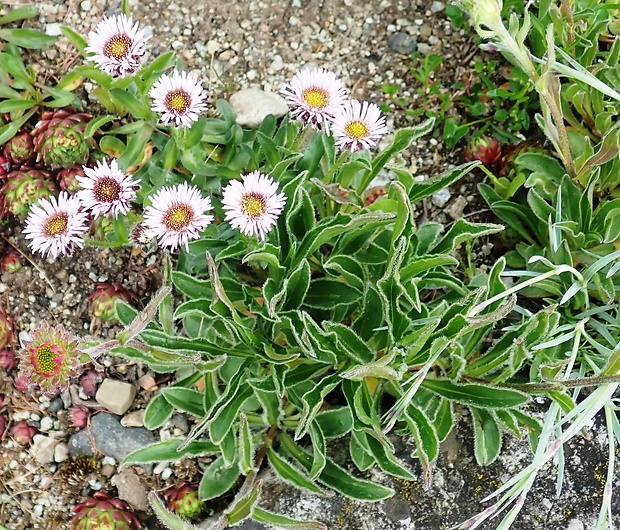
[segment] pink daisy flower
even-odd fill
[[[223,197],[222,202],[223,208],[226,212],[225,220],[230,222],[231,228],[239,228],[246,236],[258,235],[260,239],[264,240],[266,235],[275,224],[285,205],[286,197],[283,193],[277,193],[278,185],[269,176],[262,174],[257,170],[242,177],[243,181],[231,181],[223,190]]]
[[[152,109],[161,114],[161,122],[165,125],[173,123],[177,126],[184,126],[189,127],[194,122],[198,120],[200,115],[207,107],[205,103],[206,95],[202,86],[202,81],[198,80],[184,72],[174,71],[171,76],[163,74],[148,93],[153,100]]]
[[[152,204],[145,209],[143,225],[155,236],[162,247],[169,247],[172,251],[183,244],[187,251],[189,239],[195,239],[199,237],[199,233],[214,220],[214,215],[205,215],[204,212],[212,208],[211,199],[202,197],[199,188],[184,183],[171,187],[163,187],[151,198]]]
[[[82,202],[83,208],[92,212],[94,217],[111,214],[115,217],[127,214],[130,208],[130,203],[135,197],[139,185],[127,175],[121,171],[116,160],[112,159],[109,164],[106,159],[99,161],[94,169],[83,166],[85,176],[76,175],[76,179],[83,189],[77,191],[77,196]]]
[[[338,147],[349,150],[352,152],[373,147],[381,137],[389,131],[386,125],[386,118],[382,116],[380,108],[376,105],[365,101],[360,103],[358,100],[350,100],[335,118],[333,124],[333,133],[335,138],[335,142]]]
[[[71,254],[74,246],[83,247],[83,241],[81,237],[87,230],[88,213],[81,211],[81,201],[75,196],[71,196],[66,192],[61,192],[58,198],[42,199],[31,207],[29,215],[26,219],[24,232],[26,239],[31,239],[29,246],[43,255],[50,254],[55,258],[62,254]]]
[[[292,118],[319,130],[326,130],[329,134],[329,126],[340,109],[346,101],[347,95],[346,90],[341,80],[337,78],[335,74],[322,68],[306,68],[294,75],[290,83],[285,86],[282,92],[288,104],[293,107],[291,114]]]
[[[146,43],[150,36],[146,36],[143,30],[138,30],[139,22],[134,23],[131,17],[122,14],[106,17],[99,22],[95,30],[88,34],[88,45],[84,51],[95,54],[91,59],[105,72],[111,75],[123,77],[129,74],[133,74],[140,66],[146,52]]]

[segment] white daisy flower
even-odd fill
[[[222,202],[223,208],[226,212],[225,220],[230,222],[231,228],[239,228],[246,236],[258,235],[260,239],[264,240],[266,235],[275,224],[286,203],[286,196],[282,193],[277,193],[278,185],[269,176],[262,174],[257,170],[242,177],[243,181],[231,181],[223,190],[223,197]]]
[[[198,80],[184,72],[174,71],[171,76],[163,74],[148,93],[153,100],[152,109],[161,114],[161,122],[165,125],[173,123],[177,126],[189,126],[199,119],[200,115],[207,107],[205,103],[206,94],[202,86],[202,81]]]
[[[335,144],[340,148],[349,150],[352,152],[373,147],[381,137],[388,132],[385,116],[382,116],[380,108],[376,105],[365,101],[360,103],[358,100],[350,100],[335,118],[332,126],[335,139]]]
[[[214,220],[214,215],[205,215],[204,212],[212,208],[210,198],[203,198],[198,187],[190,186],[186,182],[172,187],[162,187],[151,199],[152,204],[145,209],[143,224],[157,239],[160,246],[167,247],[173,250],[182,245],[189,251],[188,243],[190,239],[197,239],[200,232]]]
[[[286,85],[282,92],[288,104],[292,106],[291,117],[318,130],[324,130],[329,134],[329,127],[335,116],[346,101],[347,95],[346,90],[341,80],[337,78],[335,74],[322,68],[306,68],[294,75],[290,83]]]
[[[105,72],[111,75],[122,77],[135,72],[139,67],[146,53],[146,43],[150,36],[146,36],[144,30],[138,30],[139,22],[134,23],[131,17],[122,14],[106,17],[99,22],[95,30],[88,34],[88,45],[84,51],[95,54],[91,59]]]
[[[75,196],[71,196],[66,192],[61,192],[58,198],[52,197],[48,200],[44,198],[30,208],[30,213],[26,219],[24,232],[26,239],[32,239],[28,246],[45,256],[50,253],[55,259],[61,254],[71,254],[74,246],[83,247],[82,236],[87,230],[88,213],[81,211],[81,201]]]
[[[94,169],[83,166],[85,176],[76,175],[76,179],[83,188],[77,192],[78,198],[82,201],[84,209],[90,210],[94,217],[111,214],[115,217],[127,214],[130,208],[130,203],[135,197],[139,185],[127,175],[121,171],[116,160],[112,159],[110,163],[105,160],[99,161]]]

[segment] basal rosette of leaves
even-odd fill
[[[184,141],[196,143],[184,153],[206,150],[205,144],[219,146],[221,156],[198,167],[194,182],[207,192],[236,175],[258,168],[276,178],[288,199],[283,214],[265,242],[237,234],[224,223],[208,226],[202,239],[190,243],[189,252],[181,251],[175,268],[167,271],[168,282],[185,300],[175,308],[167,294],[158,309],[159,322],[152,321],[137,339],[115,348],[112,353],[147,363],[153,370],[177,373],[178,379],[159,393],[146,408],[145,425],[152,429],[162,426],[176,409],[194,416],[196,423],[188,437],[155,444],[127,457],[125,464],[211,455],[215,457],[199,484],[199,497],[206,502],[232,490],[238,496],[223,517],[230,525],[250,515],[259,521],[276,523],[277,517],[256,507],[261,486],[254,475],[265,462],[290,483],[317,493],[333,490],[360,500],[382,500],[394,491],[348,472],[330,459],[327,449],[328,440],[349,435],[350,455],[360,472],[375,466],[397,477],[412,479],[412,472],[395,457],[389,429],[414,438],[428,478],[442,442],[453,428],[455,403],[470,407],[476,425],[491,424],[492,432],[476,427],[477,458],[486,465],[500,453],[502,430],[507,423],[515,433],[530,432],[534,444],[540,425],[519,408],[529,399],[521,390],[478,384],[462,374],[466,365],[479,355],[482,341],[507,313],[497,300],[484,316],[469,319],[467,315],[483,298],[483,290],[465,285],[455,273],[457,245],[502,230],[499,225],[477,224],[460,219],[447,232],[437,222],[415,226],[415,204],[466,174],[476,163],[466,164],[426,182],[415,182],[410,172],[394,167],[396,177],[385,194],[364,208],[363,191],[389,160],[432,127],[431,122],[396,132],[392,144],[374,156],[362,151],[343,162],[336,154],[332,137],[314,132],[300,150],[298,125],[284,119],[279,126],[271,116],[254,132],[236,126],[227,104],[219,101],[220,118],[199,120],[187,133]],[[155,169],[178,139],[170,139],[137,173],[146,187],[159,177]],[[522,338],[527,347],[542,340],[555,321],[545,327],[526,322],[511,337]],[[498,265],[484,281],[488,297],[505,291]],[[153,496],[153,508],[172,529],[182,524]],[[121,322],[130,327],[139,314],[119,301],[115,307]],[[526,355],[505,377],[510,380],[527,360]],[[179,149],[177,163],[189,163]]]

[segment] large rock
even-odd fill
[[[105,455],[111,457],[120,462],[130,453],[147,446],[155,441],[153,433],[143,428],[127,428],[122,426],[115,415],[104,413],[92,416],[90,433],[94,439],[97,449]],[[85,430],[81,430],[71,436],[68,443],[71,456],[81,455],[93,456],[95,452],[89,433]]]
[[[266,92],[257,88],[248,88],[240,91],[232,95],[229,102],[235,114],[237,123],[242,126],[249,127],[258,127],[269,114],[279,117],[285,115],[288,111],[288,106],[286,102],[280,95],[270,92]]]

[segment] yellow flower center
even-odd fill
[[[165,98],[165,106],[169,111],[174,112],[181,114],[185,113],[188,109],[190,105],[191,101],[188,93],[182,90],[177,90],[168,93]]]
[[[121,186],[117,181],[109,177],[103,177],[96,182],[93,191],[94,195],[97,200],[101,202],[112,202],[116,201],[120,198]]]
[[[124,34],[122,35],[116,35],[113,37],[105,44],[103,52],[105,56],[113,58],[119,60],[125,57],[129,52],[132,42],[130,38]]]
[[[190,225],[194,218],[194,212],[187,204],[178,204],[171,207],[166,213],[164,217],[164,222],[167,228],[171,230],[180,231]]]
[[[329,101],[328,93],[324,90],[316,87],[312,87],[305,90],[302,94],[302,98],[309,106],[313,108],[320,109],[326,106]]]
[[[368,135],[369,130],[366,124],[360,121],[352,121],[345,126],[345,131],[348,136],[353,139],[358,140]]]
[[[45,222],[43,229],[44,235],[47,237],[54,237],[65,234],[67,230],[68,224],[68,215],[64,213],[56,213],[48,218]]]
[[[34,353],[34,367],[37,373],[41,375],[52,375],[56,370],[59,363],[55,360],[57,356],[57,352],[52,349],[52,345],[48,343],[38,347]]]
[[[263,196],[255,193],[249,193],[244,195],[241,201],[241,209],[244,214],[254,219],[258,218],[265,213],[266,207],[266,202]]]

